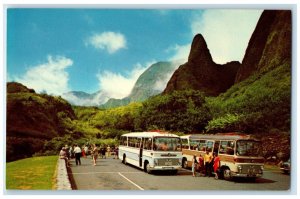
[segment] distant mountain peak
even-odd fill
[[[103,105],[103,107],[108,108],[127,105],[128,104],[132,102],[140,102],[145,100],[152,96],[159,94],[164,90],[168,81],[178,66],[178,65],[171,62],[160,61],[151,65],[145,72],[141,74],[139,78],[137,80],[129,96],[122,99],[112,99],[108,100],[108,102]]]
[[[212,62],[212,58],[209,50],[207,46],[207,44],[202,34],[197,34],[194,38],[192,43],[190,53],[188,58],[188,62],[196,62],[200,60],[200,58],[201,56],[201,59],[205,59]]]
[[[188,62],[182,65],[176,70],[165,88],[164,93],[170,93],[176,90],[184,90],[188,89],[199,90],[210,96],[216,96],[221,93],[224,92],[234,84],[235,76],[237,71],[241,64],[239,62],[235,61],[230,62],[223,65],[217,64],[214,62],[211,55],[205,40],[201,34],[197,34],[194,38],[192,43],[190,52]]]

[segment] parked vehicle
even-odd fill
[[[219,154],[220,162],[220,169],[219,167],[220,177],[229,180],[233,177],[242,177],[252,179],[254,180],[258,177],[262,177],[263,173],[264,165],[264,159],[261,153],[262,151],[262,146],[260,141],[253,138],[249,135],[238,133],[220,133],[211,135],[203,134],[197,134],[182,136],[181,137],[183,156],[182,163],[184,168],[191,167],[192,158],[195,154],[198,158],[201,154],[202,158],[206,152]]]
[[[280,165],[280,169],[283,173],[288,174],[290,174],[291,166],[291,162],[289,158],[286,162],[282,162]]]
[[[181,148],[180,137],[174,134],[163,132],[139,132],[135,133],[130,133],[122,135],[120,140],[119,153],[119,158],[124,164],[128,163],[138,167],[144,169],[145,172],[150,173],[154,170],[165,170],[172,171],[175,175],[181,167],[182,153]]]

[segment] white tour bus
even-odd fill
[[[238,133],[220,133],[212,135],[198,134],[181,136],[182,149],[183,155],[182,163],[182,167],[186,168],[191,166],[192,158],[194,154],[197,158],[201,155],[203,157],[206,152],[213,153],[217,153],[220,158],[220,176],[227,180],[231,179],[233,177],[241,177],[250,178],[254,180],[258,177],[262,177],[263,173],[264,163],[264,159],[262,156],[262,145],[260,141],[253,138],[249,135]]]
[[[138,167],[144,169],[145,172],[150,173],[154,170],[167,170],[172,171],[175,175],[181,167],[182,153],[181,148],[180,137],[174,134],[163,132],[138,132],[134,133],[130,133],[121,135],[119,150],[119,159],[121,159],[124,164],[128,163]]]

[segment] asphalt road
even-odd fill
[[[235,190],[244,191],[288,191],[290,188],[290,176],[283,174],[279,171],[271,171],[265,170],[263,177],[258,179],[254,182],[243,180],[226,181],[224,180],[216,180],[212,177],[193,177],[190,170],[181,169],[176,176],[168,173],[158,172],[152,174],[148,174],[135,167],[122,164],[121,160],[112,158],[102,159],[98,159],[98,162],[96,166],[92,165],[92,161],[91,156],[87,158],[81,158],[82,165],[76,166],[74,158],[71,162],[70,172],[73,179],[73,183],[75,183],[75,189],[80,190],[141,190],[139,191],[148,190],[165,190],[184,191],[188,190],[203,191],[218,190],[222,191],[226,190],[237,191]]]

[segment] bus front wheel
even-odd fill
[[[231,180],[231,173],[229,168],[225,168],[223,171],[223,176],[225,180]]]
[[[148,173],[149,175],[151,173],[150,166],[148,162],[145,162],[144,167],[144,171]]]

